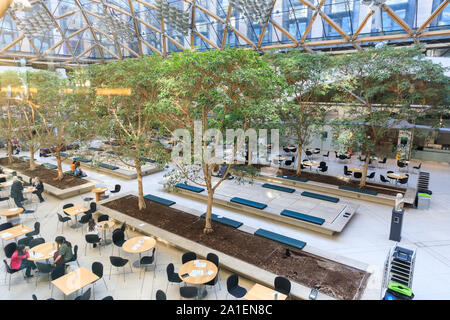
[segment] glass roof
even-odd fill
[[[166,56],[173,52],[191,48],[199,50],[220,49],[226,47],[246,47],[261,51],[276,48],[297,48],[310,52],[333,49],[358,50],[377,41],[400,42],[426,42],[432,39],[444,39],[450,36],[450,7],[445,0],[416,1],[412,0],[176,0],[28,0],[32,6],[32,11],[20,11],[11,7],[0,21],[0,61],[24,57],[28,62],[51,61],[66,64],[92,63],[140,56],[154,53]],[[188,31],[179,27],[188,25]]]

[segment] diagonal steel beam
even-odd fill
[[[431,15],[422,25],[417,31],[416,33],[418,34],[422,33],[425,28],[428,27],[431,22],[446,8],[450,1],[450,0],[446,0],[442,2],[438,7]]]
[[[389,16],[395,21],[407,32],[412,36],[414,32],[413,31],[405,21],[401,18],[388,6],[384,4],[382,4],[381,7],[384,11],[386,11]]]
[[[25,35],[22,35],[20,36],[16,39],[4,47],[5,48],[0,49],[0,54],[6,51],[15,45],[19,42],[23,40],[25,37]]]
[[[269,11],[269,17],[267,21],[261,29],[261,33],[257,44],[257,48],[260,48],[265,34],[266,29],[269,23],[271,15],[276,3],[276,0],[274,0],[272,6]]]
[[[225,47],[227,35],[228,29],[228,23],[229,25],[232,9],[232,7],[230,3],[228,6],[226,18],[224,25],[224,32],[222,38],[221,45],[221,49],[224,49]]]
[[[136,35],[137,42],[138,44],[138,48],[140,56],[143,56],[142,43],[141,45],[140,34],[138,28],[137,22],[136,20],[134,8],[131,0],[128,0],[130,11],[131,15],[132,13],[134,27]]]
[[[325,3],[326,0],[321,0],[316,9],[309,1],[305,0],[299,0],[299,1],[308,6],[311,10],[315,10],[307,26],[306,27],[305,31],[300,40],[300,44],[302,44],[305,42],[306,38],[311,30],[314,22],[322,7]]]

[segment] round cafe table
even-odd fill
[[[198,292],[198,298],[200,299],[206,297],[207,291],[204,287],[204,285],[215,278],[218,272],[218,268],[213,262],[206,260],[191,260],[182,265],[179,270],[178,274],[181,279],[185,282],[189,284],[198,285],[202,285]]]
[[[102,199],[99,197],[103,196],[108,189],[107,187],[99,187],[92,189],[92,192],[95,193],[96,198],[96,202],[98,202]]]
[[[6,217],[7,221],[13,220],[19,218],[19,215],[25,210],[22,208],[10,208],[12,209],[7,209],[1,212],[0,211],[0,215]]]
[[[347,170],[351,172],[355,173],[353,172],[358,172],[362,173],[363,171],[363,169],[361,168],[350,168]]]
[[[139,260],[135,261],[132,265],[136,268],[140,268],[141,267],[140,262],[142,253],[150,250],[154,248],[156,244],[156,240],[154,238],[146,236],[138,236],[127,240],[122,246],[122,249],[126,252],[135,254],[139,254]]]
[[[408,177],[407,175],[403,174],[391,173],[387,173],[387,176],[390,178],[398,180],[400,179],[404,179]]]
[[[45,260],[48,262],[49,259],[53,258],[54,254],[56,251],[57,245],[56,247],[56,242],[52,241],[51,241],[36,246],[30,249],[29,252],[30,256],[28,260],[36,262],[39,262]]]
[[[108,245],[112,243],[112,240],[110,240],[106,239],[106,231],[114,227],[115,223],[114,221],[107,220],[105,221],[97,222],[97,223],[99,230],[103,231],[103,240],[101,244],[102,245]]]
[[[305,166],[309,166],[310,168],[311,171],[312,169],[312,167],[316,167],[319,166],[319,162],[315,161],[305,161],[301,163]]]

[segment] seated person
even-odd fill
[[[12,254],[10,265],[11,269],[18,270],[26,269],[25,276],[26,278],[30,278],[34,276],[32,275],[31,274],[31,270],[37,269],[35,265],[32,261],[28,261],[29,255],[28,249],[30,249],[24,245],[18,245],[16,251]]]
[[[222,178],[227,170],[228,166],[221,166],[220,168],[217,176],[220,178]],[[226,177],[229,181],[230,180],[235,178],[229,174],[231,173],[228,173]]]
[[[88,223],[87,232],[86,234],[91,234],[99,236],[100,239],[101,231],[93,218],[91,218]],[[98,244],[93,244],[94,249],[97,245]]]
[[[40,201],[40,203],[44,202],[44,197],[43,199],[42,194],[44,190],[44,186],[42,182],[39,177],[35,177],[33,181],[32,182],[32,186],[35,187],[36,190],[31,193],[36,194]]]
[[[74,174],[75,174],[76,165],[77,161],[74,160],[71,165],[70,167],[70,171]]]
[[[82,171],[80,162],[78,160],[75,165],[75,169],[74,174],[77,176],[86,177],[86,174]]]
[[[219,173],[219,169],[220,169],[219,165],[216,164],[216,166],[215,164],[212,170],[212,176],[213,176],[217,177]]]
[[[53,263],[51,264],[53,267],[64,266],[66,262],[70,261],[73,257],[72,247],[71,243],[67,241],[64,237],[58,235],[55,239],[56,245],[57,243],[56,251],[53,258],[54,258]]]

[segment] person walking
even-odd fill
[[[14,176],[12,182],[13,180],[13,184],[11,186],[10,196],[13,198],[15,205],[19,208],[24,208],[22,201],[26,201],[25,200],[23,196],[23,191],[24,187],[23,186],[23,182],[19,180],[18,176]]]

